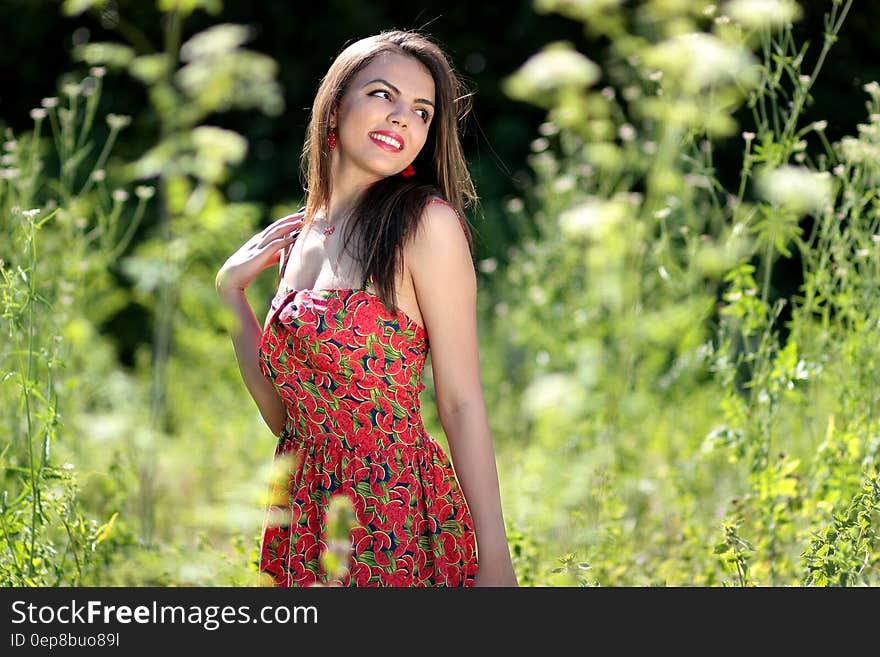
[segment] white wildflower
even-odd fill
[[[806,168],[786,165],[773,169],[760,169],[756,180],[759,193],[762,197],[800,214],[822,210],[830,201],[832,190],[832,181],[828,172],[813,172]]]
[[[866,143],[859,139],[849,136],[845,136],[837,145],[843,159],[852,164],[869,164],[873,167],[880,158],[880,149],[877,145]]]
[[[66,95],[70,97],[74,97],[78,95],[81,91],[81,87],[79,84],[67,82],[62,85],[62,92]]]
[[[646,62],[652,67],[663,71],[664,75],[676,81],[684,91],[696,94],[705,88],[731,78],[743,85],[756,82],[758,73],[757,60],[744,46],[730,44],[711,34],[698,32],[675,35],[651,48],[646,53]]]
[[[535,305],[542,306],[547,302],[547,295],[542,286],[536,285],[531,285],[528,290],[528,296]]]
[[[616,227],[625,217],[627,213],[627,206],[621,201],[605,201],[597,199],[591,199],[574,206],[560,214],[559,222],[560,228],[565,235],[572,237],[580,237],[601,238]]]
[[[216,56],[231,52],[247,42],[252,37],[252,30],[248,26],[228,23],[213,26],[198,33],[185,42],[180,49],[182,60],[188,62],[204,57]]]
[[[247,153],[247,141],[236,132],[211,126],[201,126],[192,130],[192,140],[198,151],[200,156],[207,157],[215,162],[219,160],[228,163],[239,163]]]
[[[537,376],[527,387],[523,394],[523,409],[528,417],[534,418],[544,413],[557,413],[570,402],[572,395],[578,388],[577,382],[570,374],[562,373],[550,373]]]
[[[619,128],[618,134],[620,138],[624,141],[632,141],[636,138],[636,133],[635,129],[632,125],[628,123],[623,123]]]
[[[109,113],[106,117],[106,122],[111,129],[120,130],[128,126],[131,121],[131,117],[127,115],[120,115]]]
[[[636,85],[628,85],[622,89],[622,94],[625,100],[630,101],[636,100],[641,97],[642,93],[641,88]]]
[[[541,152],[545,150],[549,147],[549,141],[544,137],[539,137],[531,142],[530,148],[535,152]]]
[[[863,85],[863,90],[870,94],[874,100],[880,100],[880,84],[876,81],[872,81]]]
[[[151,186],[140,185],[135,188],[135,195],[140,199],[146,200],[152,198],[155,192],[155,188]]]
[[[566,174],[561,176],[554,181],[552,185],[554,191],[558,193],[568,192],[576,186],[576,181],[574,176]]]
[[[767,28],[780,27],[797,20],[801,17],[801,11],[799,5],[793,0],[732,0],[724,5],[724,11],[742,25],[753,28]]]
[[[576,51],[569,42],[554,42],[546,46],[539,52],[531,56],[519,69],[506,79],[504,83],[505,89],[511,97],[521,100],[533,101],[536,95],[568,89],[581,89],[595,83],[600,78],[600,68],[584,55]]]

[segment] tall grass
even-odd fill
[[[107,268],[125,247],[143,215],[150,188],[139,186],[137,207],[130,209],[124,189],[110,190],[103,166],[127,117],[108,115],[104,149],[86,166],[94,141],[90,140],[105,70],[96,66],[80,83],[64,83],[62,98],[46,98],[31,113],[35,129],[19,138],[7,131],[0,185],[0,221],[5,239],[2,248],[2,320],[4,339],[0,354],[4,372],[0,392],[4,439],[0,462],[4,472],[0,510],[2,582],[7,585],[77,585],[107,556],[101,546],[114,524],[116,513],[96,514],[85,511],[80,499],[80,475],[71,459],[56,456],[56,448],[68,428],[69,404],[77,401],[81,379],[90,369],[76,370],[83,360],[76,347],[90,339],[97,359],[105,346],[91,333],[92,324],[112,301],[100,295],[109,288]],[[57,160],[46,153],[41,137],[48,122]],[[60,165],[54,175],[47,169],[57,161]],[[120,221],[124,211],[127,225]]]
[[[273,60],[242,46],[251,37],[244,26],[219,24],[184,39],[185,20],[201,3],[163,7],[165,36],[160,51],[148,52],[149,40],[126,22],[124,32],[138,47],[111,41],[78,45],[73,54],[90,72],[80,81],[68,75],[57,98],[47,98],[33,111],[34,129],[22,135],[7,135],[0,184],[3,229],[2,274],[3,382],[0,405],[4,428],[0,458],[3,479],[0,536],[0,569],[4,584],[73,585],[257,583],[255,555],[265,481],[260,465],[271,456],[271,441],[239,380],[225,330],[230,319],[217,302],[212,280],[218,264],[257,228],[260,210],[254,203],[228,203],[224,192],[231,168],[243,159],[248,144],[239,134],[209,125],[205,119],[225,109],[256,109],[276,115],[282,106]],[[144,110],[160,127],[154,144],[132,163],[113,156],[114,145],[131,118],[98,112],[103,82],[126,73],[144,85],[149,104]],[[117,349],[123,342],[109,330],[125,310],[140,309],[153,339],[136,347],[133,365],[124,365]],[[100,3],[64,3],[66,12],[100,11]]]
[[[517,537],[531,536],[529,546],[515,546],[532,583],[623,585],[705,585],[878,584],[878,487],[877,284],[877,83],[868,83],[868,120],[854,136],[829,144],[825,121],[802,122],[810,93],[853,3],[830,1],[818,55],[794,39],[792,25],[802,14],[795,2],[645,3],[632,10],[616,2],[536,2],[536,9],[564,13],[610,44],[597,64],[565,43],[550,44],[506,80],[508,95],[544,106],[549,115],[533,145],[534,189],[509,204],[511,221],[536,218],[537,234],[511,255],[511,265],[493,286],[491,303],[498,318],[487,345],[497,426],[512,427],[518,449],[508,452],[502,477]],[[741,179],[729,190],[718,177],[712,157],[719,143],[742,138]],[[802,260],[804,285],[788,299],[773,287],[773,265],[796,249]],[[783,326],[778,318],[787,304],[792,320]]]

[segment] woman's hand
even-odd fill
[[[303,222],[303,214],[299,213],[280,219],[252,237],[227,259],[216,275],[215,287],[221,296],[237,290],[244,291],[258,274],[268,267],[279,262],[280,250],[291,245]]]

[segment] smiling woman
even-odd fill
[[[477,198],[462,154],[457,122],[469,111],[468,96],[439,46],[418,33],[391,30],[353,43],[341,52],[322,81],[314,102],[301,162],[308,202],[299,212],[275,221],[230,257],[217,275],[217,291],[242,319],[242,329],[232,337],[242,376],[268,425],[278,436],[274,462],[284,468],[266,515],[260,551],[260,570],[272,585],[417,586],[517,585],[505,534],[496,466],[480,382],[476,318],[476,283],[469,230],[459,210],[465,197],[473,203]],[[420,413],[421,378],[429,347],[439,414],[455,465],[424,426]],[[280,262],[279,289],[260,328],[243,292],[258,272]],[[338,547],[327,532],[341,499],[355,512],[341,571],[331,567]],[[351,254],[346,247],[353,239],[359,247]]]

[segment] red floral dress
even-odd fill
[[[446,452],[424,428],[420,414],[421,377],[429,347],[427,331],[403,312],[389,313],[377,295],[362,289],[286,290],[283,281],[272,301],[260,342],[260,368],[283,398],[288,413],[275,450],[275,463],[285,464],[267,509],[260,550],[260,569],[275,586],[341,585],[346,586],[472,586],[477,569],[476,544],[472,518]],[[322,554],[328,550],[327,512],[333,496],[346,496],[353,506],[356,521],[350,532],[347,573],[335,579],[329,579]]]

